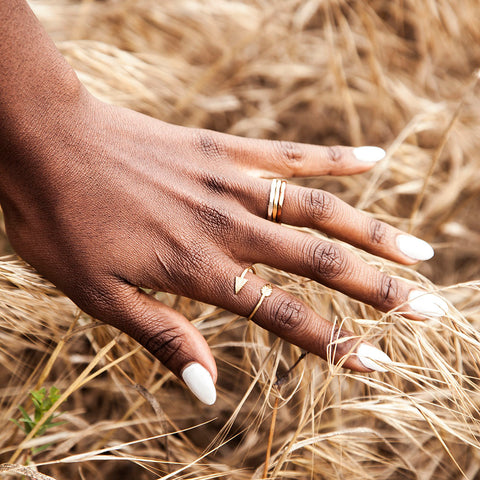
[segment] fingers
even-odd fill
[[[304,188],[287,184],[286,193],[288,199],[282,211],[282,219],[284,223],[318,229],[327,234],[361,248],[373,254],[405,264],[411,264],[416,263],[420,260],[429,260],[433,255],[433,250],[431,246],[422,240],[407,234],[352,207],[333,195],[321,190]]]
[[[257,235],[248,236],[251,240],[249,251],[244,253],[252,263],[265,263],[274,267],[312,279],[385,312],[398,308],[406,317],[422,320],[427,316],[443,316],[448,310],[446,303],[438,297],[416,289],[406,282],[388,275],[367,264],[354,254],[337,244],[319,239],[309,235],[257,218],[255,228]]]
[[[183,316],[135,287],[127,284],[119,283],[109,295],[111,301],[94,302],[95,316],[99,319],[113,325],[133,338],[142,345],[176,375],[184,380],[187,385],[197,398],[206,404],[211,405],[215,402],[216,396],[215,384],[217,376],[215,361],[204,338],[194,326]]]
[[[320,190],[301,187],[289,184],[286,187],[281,219],[282,223],[298,226],[313,228],[358,247],[373,254],[404,264],[413,264],[419,261],[430,259],[434,253],[432,247],[424,241],[384,223],[349,205],[330,193]],[[261,181],[256,183],[256,191],[251,193],[248,204],[252,212],[265,219],[268,201],[266,198],[270,188],[270,181]]]
[[[242,268],[232,263],[222,272],[216,272],[214,282],[217,287],[198,300],[215,304],[247,318],[250,317],[255,323],[303,349],[335,363],[344,361],[343,366],[358,371],[365,372],[373,370],[385,371],[381,364],[391,362],[387,355],[366,342],[362,342],[357,336],[339,326],[335,325],[318,315],[304,303],[290,294],[273,285],[266,288],[267,282],[251,272],[247,272],[243,277],[246,282],[239,291],[235,294],[235,277],[242,277]]]
[[[349,175],[363,172],[369,169],[379,161],[385,157],[385,152],[382,148],[370,146],[357,147],[335,146],[321,146],[285,141],[277,141],[243,138],[231,135],[205,130],[195,130],[193,146],[200,153],[211,161],[222,159],[233,159],[236,165],[253,176],[260,177],[287,177],[329,175]]]
[[[271,177],[290,177],[328,175],[348,175],[360,173],[368,170],[380,160],[385,157],[385,151],[381,148],[368,146],[355,148],[342,146],[321,146],[284,141],[275,141],[251,139],[237,139],[234,157],[237,164],[254,176]]]

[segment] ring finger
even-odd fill
[[[352,333],[333,324],[317,314],[299,299],[250,272],[244,270],[242,276],[242,267],[225,259],[225,268],[214,272],[214,289],[203,289],[202,297],[196,299],[204,302],[214,304],[252,320],[260,326],[303,349],[335,363],[344,360],[343,366],[357,371],[386,370],[380,365],[391,361],[387,355]],[[245,280],[240,290],[235,290],[235,280],[238,276]]]
[[[243,252],[242,259],[254,263],[262,263],[312,279],[386,312],[399,307],[406,316],[415,319],[423,319],[427,316],[442,316],[447,312],[448,308],[444,300],[434,295],[417,289],[403,280],[392,277],[367,264],[356,255],[336,243],[318,239],[311,235],[293,230],[251,215],[250,223],[252,230],[248,235],[249,245],[248,251]]]

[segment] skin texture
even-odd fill
[[[101,102],[86,91],[55,48],[25,3],[20,0],[1,0],[0,16],[9,20],[0,29],[2,60],[0,75],[0,196],[9,238],[17,252],[89,314],[118,328],[138,341],[178,376],[186,365],[196,361],[205,367],[216,381],[216,365],[205,339],[184,317],[144,293],[139,287],[174,293],[219,306],[247,317],[257,304],[264,280],[248,272],[248,282],[238,295],[234,295],[233,281],[249,265],[260,262],[308,277],[385,311],[406,303],[411,286],[374,269],[336,244],[323,241],[266,220],[271,178],[317,175],[344,175],[364,172],[374,165],[357,161],[351,147],[325,147],[246,139],[219,133],[171,125],[138,113]],[[401,232],[356,210],[326,192],[287,185],[282,221],[288,224],[316,228],[380,256],[406,264],[416,263],[396,249],[395,237]],[[325,359],[332,338],[353,336],[349,331],[332,331],[333,325],[294,297],[276,287],[272,295],[264,300],[253,320],[283,338]],[[335,361],[355,349],[355,338],[336,344]],[[343,365],[358,371],[368,371],[353,354]]]

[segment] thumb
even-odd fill
[[[118,291],[106,310],[96,312],[96,317],[114,326],[127,334],[141,344],[177,376],[182,378],[194,395],[205,404],[210,405],[214,404],[216,399],[215,383],[217,378],[216,364],[206,340],[200,333],[184,316],[133,286],[125,284],[119,295]]]

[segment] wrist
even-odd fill
[[[2,57],[0,65],[0,164],[11,163],[12,157],[18,161],[35,158],[26,153],[41,146],[44,137],[52,134],[58,123],[64,121],[65,113],[71,112],[86,93],[74,71],[56,48],[54,44],[36,18],[25,0],[1,0],[0,5],[0,17],[8,19],[0,28],[0,50]]]
[[[23,204],[34,205],[41,190],[47,185],[53,186],[61,174],[67,170],[67,163],[71,163],[71,155],[68,154],[69,148],[78,142],[76,125],[91,97],[78,79],[73,70],[66,70],[57,76],[54,83],[44,88],[41,95],[32,95],[30,100],[17,105],[13,102],[0,112],[0,203],[4,210],[13,206],[20,211]]]
[[[20,153],[42,143],[46,136],[52,135],[64,121],[78,106],[88,94],[78,79],[71,67],[55,74],[55,78],[43,79],[41,83],[34,85],[21,85],[22,94],[1,99],[0,106],[0,164],[5,160],[1,155],[2,149],[12,152],[12,148]]]

